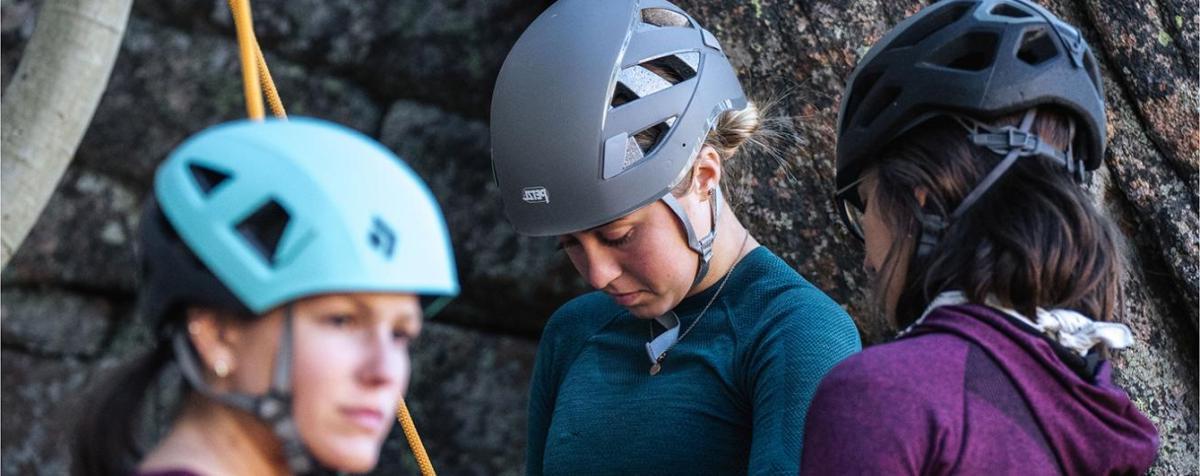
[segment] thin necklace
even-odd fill
[[[697,317],[671,345],[661,353],[657,357],[648,372],[652,376],[657,375],[661,370],[661,365],[670,350],[685,338],[690,332],[706,314],[708,310],[720,294],[736,267],[745,256],[742,254],[749,239],[749,233],[747,229],[745,235],[739,249],[739,255],[737,259],[722,279],[717,289]],[[650,323],[650,331],[651,339],[653,339],[653,320]]]

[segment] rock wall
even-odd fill
[[[351,0],[253,1],[257,31],[289,113],[329,118],[370,134],[406,158],[428,182],[447,213],[465,291],[426,331],[414,348],[414,377],[408,402],[436,467],[444,474],[513,474],[523,472],[525,394],[539,330],[553,308],[586,288],[549,240],[517,237],[503,219],[489,166],[487,121],[492,83],[506,52],[522,30],[549,2],[516,0],[411,2],[363,2]],[[225,0],[138,0],[107,92],[74,161],[36,227],[2,275],[0,337],[3,474],[61,474],[69,463],[59,435],[69,434],[78,400],[86,400],[88,384],[147,345],[146,326],[133,316],[135,269],[130,240],[155,166],[177,142],[208,125],[244,116],[236,47]],[[1126,234],[1130,259],[1122,319],[1133,328],[1140,345],[1117,356],[1118,379],[1160,428],[1164,439],[1156,474],[1196,474],[1197,429],[1198,216],[1200,152],[1197,89],[1197,5],[1187,0],[1049,0],[1047,6],[1084,30],[1104,68],[1110,117],[1110,153],[1091,188]],[[799,137],[776,157],[759,154],[739,159],[744,172],[733,186],[739,214],[759,239],[850,310],[871,344],[889,333],[868,303],[860,247],[839,224],[830,202],[836,106],[845,77],[873,41],[923,3],[912,0],[794,1],[687,0],[679,2],[720,37],[752,96],[778,99],[774,114],[790,117]],[[2,0],[0,80],[6,85],[34,28],[39,0]],[[393,432],[377,475],[416,471],[402,434]],[[169,391],[155,408],[169,408]]]

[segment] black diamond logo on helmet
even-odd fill
[[[380,252],[386,259],[390,259],[393,253],[396,241],[395,233],[392,228],[385,223],[381,218],[375,217],[372,221],[372,226],[368,234],[368,241],[372,248]]]

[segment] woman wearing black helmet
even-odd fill
[[[1134,343],[1127,326],[1110,322],[1118,313],[1122,261],[1117,232],[1081,186],[1104,157],[1105,121],[1102,87],[1094,57],[1079,32],[1040,7],[1024,0],[959,1],[938,2],[901,23],[866,54],[846,86],[839,122],[837,185],[848,225],[866,244],[865,268],[876,275],[876,300],[902,330],[896,341],[869,349],[839,364],[822,382],[808,414],[803,474],[1124,474],[1145,472],[1155,458],[1157,431],[1113,382],[1106,352]]]
[[[521,234],[555,237],[578,271],[597,291],[569,301],[550,318],[542,337],[530,394],[528,474],[794,474],[798,468],[805,410],[820,376],[860,346],[857,331],[843,310],[755,240],[723,202],[720,184],[726,162],[760,127],[759,111],[746,99],[734,71],[714,37],[678,7],[661,0],[563,0],[549,7],[523,34],[502,66],[494,94],[491,123],[494,168],[508,218]]]

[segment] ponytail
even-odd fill
[[[152,349],[134,361],[102,377],[102,381],[94,387],[97,398],[86,401],[81,407],[82,412],[79,416],[75,443],[72,452],[72,474],[79,476],[90,475],[124,475],[134,473],[143,451],[138,447],[136,433],[140,426],[142,403],[163,370],[173,357],[171,347],[165,340],[159,340]]]

